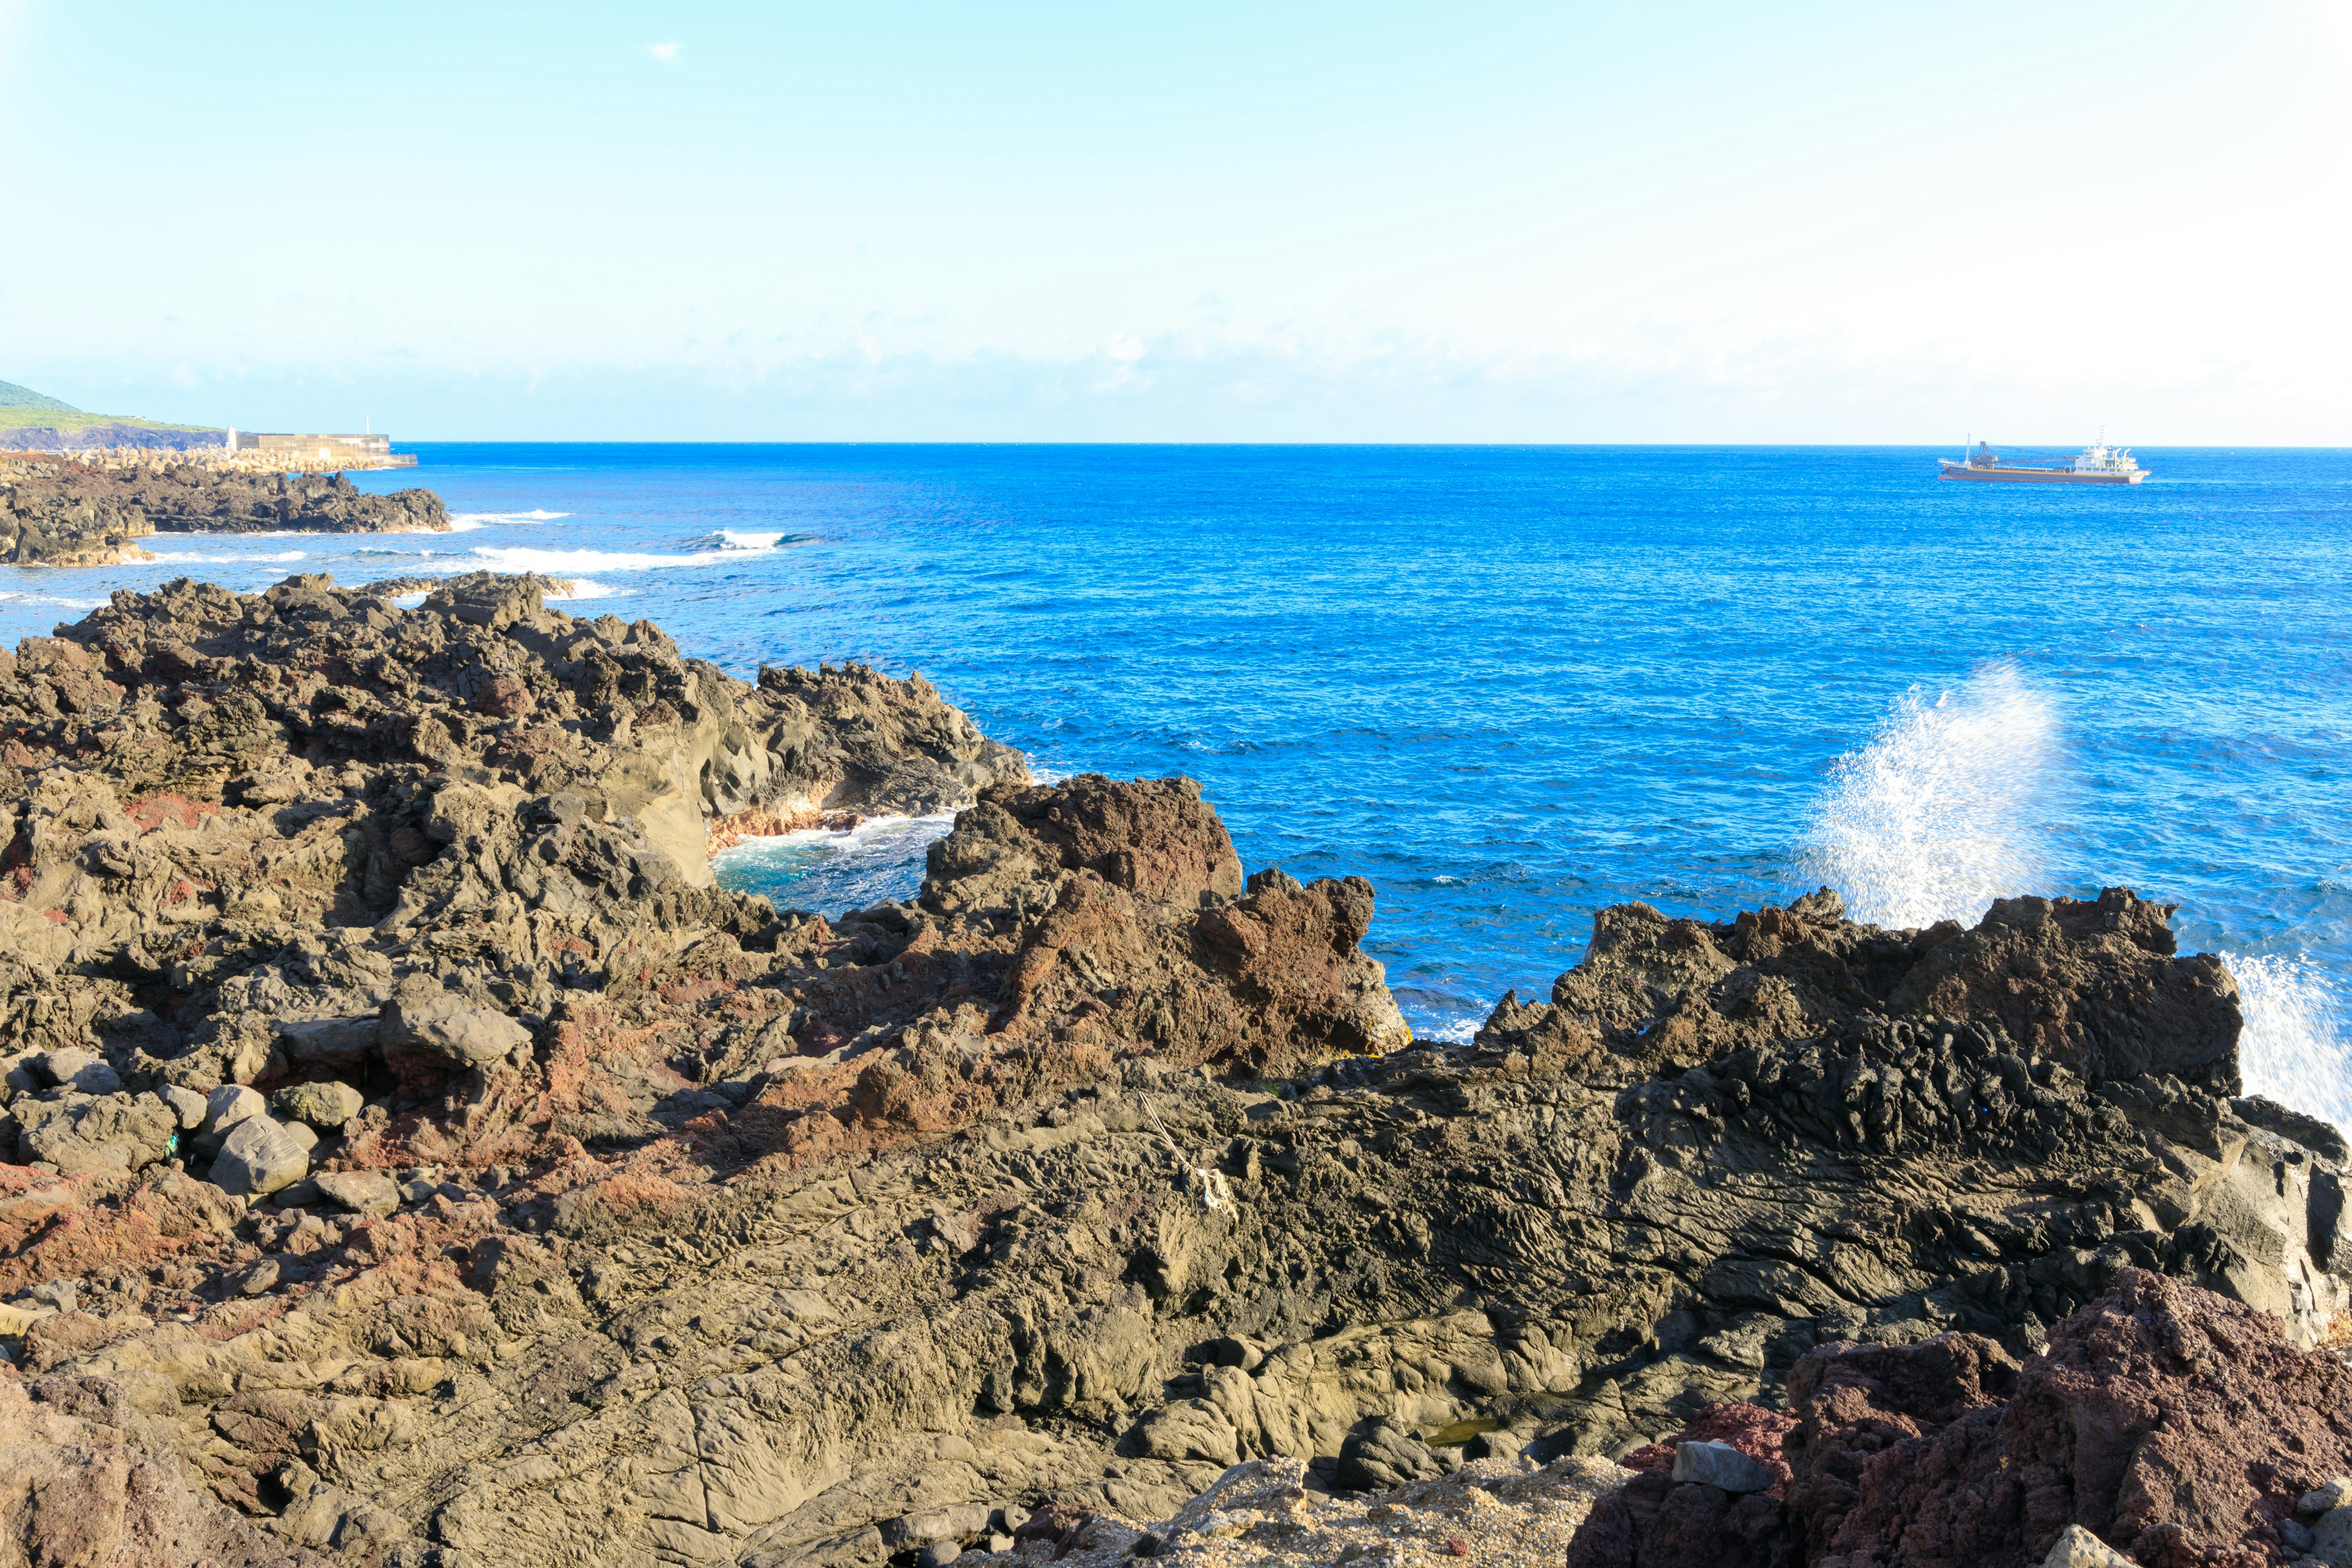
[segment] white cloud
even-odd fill
[[[682,48],[681,43],[671,41],[648,45],[646,52],[661,64],[669,65],[677,63]]]

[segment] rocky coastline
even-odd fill
[[[154,559],[137,541],[160,533],[347,532],[446,531],[450,525],[444,503],[433,491],[415,488],[380,496],[360,492],[343,474],[251,473],[200,459],[160,452],[137,464],[100,464],[25,452],[0,458],[0,564],[25,566],[93,566]]]
[[[1037,782],[928,684],[852,667],[728,677],[649,624],[551,609],[545,581],[477,574],[443,582],[416,607],[304,576],[249,596],[188,581],[130,595],[0,662],[0,1505],[13,1539],[89,1542],[89,1563],[932,1564],[996,1552],[1008,1563],[1568,1562],[1573,1564],[2023,1564],[2121,1549],[2143,1564],[2257,1564],[2336,1550],[2333,1482],[2352,1468],[2343,1139],[2240,1082],[2236,989],[2217,959],[2178,952],[2165,907],[2115,888],[2095,900],[2006,899],[1974,926],[1891,931],[1853,922],[1830,891],[1715,922],[1614,907],[1545,1001],[1506,996],[1466,1046],[1413,1041],[1362,942],[1375,915],[1368,883],[1245,871],[1214,812],[1188,780]],[[956,812],[916,900],[824,917],[716,888],[707,856],[731,837],[858,814]]]

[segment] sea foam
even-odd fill
[[[845,831],[814,829],[746,839],[713,856],[710,864],[721,886],[730,890],[766,894],[777,906],[834,912],[866,908],[877,902],[912,899],[921,889],[928,846],[952,829],[953,813],[910,817],[888,816],[870,819]]]
[[[533,572],[544,574],[568,576],[594,572],[648,571],[740,561],[747,556],[768,553],[769,550],[735,548],[702,550],[681,554],[622,552],[584,549],[561,550],[515,546],[476,546],[469,553],[490,569],[512,573]]]
[[[2352,1043],[2343,1031],[2343,1004],[2325,972],[2305,958],[2273,955],[2228,956],[2224,960],[2239,987],[2243,1027],[2240,1042],[2241,1069],[2246,1090],[2326,1120],[2352,1133]]]
[[[1961,685],[1928,700],[1916,687],[1899,700],[1871,742],[1832,765],[1826,793],[1807,823],[1800,861],[1808,877],[1838,889],[1854,918],[1892,928],[1922,927],[1946,918],[1973,924],[1998,897],[2035,890],[2046,879],[2039,818],[2053,785],[2058,751],[2058,723],[2051,704],[2028,685],[2014,664],[2002,659],[1980,667]]]

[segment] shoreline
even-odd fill
[[[928,683],[849,666],[733,679],[683,655],[660,626],[552,610],[541,581],[475,574],[436,581],[417,609],[302,575],[248,597],[193,582],[131,595],[0,659],[0,909],[12,1164],[0,1165],[0,1282],[19,1360],[47,1375],[172,1382],[152,1441],[212,1456],[204,1506],[270,1538],[431,1539],[496,1562],[562,1535],[597,1561],[651,1550],[646,1511],[594,1489],[568,1499],[508,1469],[558,1422],[602,1472],[667,1451],[663,1412],[697,1398],[746,1443],[706,1462],[791,1502],[723,1526],[727,1549],[835,1550],[862,1563],[941,1541],[992,1544],[992,1510],[1055,1509],[1073,1546],[1095,1519],[1170,1520],[1240,1458],[1282,1457],[1321,1489],[1435,1482],[1465,1440],[1522,1478],[1569,1455],[1635,1464],[1712,1408],[1779,1409],[1838,1348],[1975,1335],[2015,1363],[2147,1272],[2184,1323],[2225,1297],[2262,1311],[2284,1356],[2313,1356],[2345,1326],[2352,1256],[2311,1194],[2352,1173],[2352,1149],[2315,1120],[2242,1093],[2236,991],[2215,958],[2176,952],[2168,907],[2135,898],[2001,900],[1978,924],[1894,932],[1853,922],[1829,891],[1713,921],[1615,905],[1544,1002],[1504,995],[1467,1043],[1413,1041],[1363,941],[1376,921],[1370,884],[1246,868],[1192,781],[1031,777]],[[952,812],[919,896],[825,919],[711,886],[711,858],[758,837]],[[247,1432],[209,1373],[162,1372],[186,1334],[313,1423],[366,1397],[413,1435],[394,1450],[284,1452]],[[946,1462],[971,1468],[929,1513],[904,1500]],[[888,1391],[846,1411],[827,1392],[854,1384]]]

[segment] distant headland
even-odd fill
[[[159,450],[234,455],[240,471],[310,473],[415,466],[415,455],[393,453],[389,437],[380,434],[264,433],[161,423],[135,416],[89,414],[53,397],[14,384],[0,382],[0,451],[68,453],[84,459],[142,460],[140,455]]]

